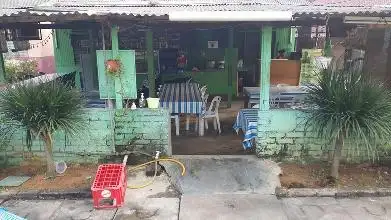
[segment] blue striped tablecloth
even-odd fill
[[[199,87],[199,84],[193,83],[174,83],[172,84],[164,84],[160,93],[160,107],[170,109],[171,113],[175,113],[200,114],[203,112],[203,104]]]
[[[244,149],[251,148],[253,144],[253,140],[257,137],[257,125],[258,113],[258,109],[242,109],[238,112],[236,121],[233,127],[238,133],[239,129],[243,130],[244,136],[243,145]]]

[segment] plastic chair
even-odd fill
[[[203,103],[203,109],[206,109],[207,105],[207,101],[208,101],[209,94],[205,93],[201,98]],[[187,115],[186,118],[186,130],[189,130],[190,124],[190,115]],[[198,120],[196,120],[195,131],[197,131],[198,127]]]
[[[213,121],[214,128],[216,131],[217,129],[220,135],[221,133],[221,128],[218,111],[222,98],[219,96],[215,96],[212,100],[208,110],[201,116],[204,118],[205,124],[205,129],[208,129],[208,124],[207,119],[211,118],[215,119]]]
[[[207,86],[205,85],[200,88],[201,96],[204,96],[205,95],[207,90]]]

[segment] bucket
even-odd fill
[[[56,162],[55,165],[56,172],[59,174],[61,174],[65,173],[65,172],[67,168],[67,166],[65,162],[63,161],[59,161],[61,162]]]
[[[147,98],[148,108],[159,108],[159,98]]]

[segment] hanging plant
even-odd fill
[[[118,59],[108,59],[105,64],[107,73],[111,75],[117,76],[120,75],[121,71],[121,61]]]

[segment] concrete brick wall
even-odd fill
[[[169,111],[166,109],[138,109],[136,110],[129,110],[117,111],[115,115],[115,137],[116,151],[120,152],[124,150],[131,151],[140,151],[153,153],[158,150],[165,154],[170,155],[172,154],[171,145],[171,134],[170,129],[171,121]]]
[[[305,130],[305,125],[307,114],[298,110],[284,109],[272,109],[274,110],[259,112],[258,130],[258,134],[256,150],[256,154],[260,157],[277,157],[283,159],[293,158],[296,159],[308,159],[312,158],[319,159],[330,159],[333,153],[333,144],[320,139],[316,137],[316,134]],[[358,161],[367,160],[368,151],[365,146],[357,146],[357,144],[353,144],[345,143],[345,147],[343,153],[344,158],[349,161]],[[387,144],[382,144],[378,154],[379,158],[388,157],[387,149],[391,149]],[[362,149],[358,151],[355,149]],[[368,152],[371,154],[374,152]]]
[[[84,129],[77,134],[72,136],[61,131],[56,132],[53,137],[54,143],[54,147],[53,152],[56,160],[61,160],[79,162],[95,162],[103,155],[112,154],[114,151],[114,145],[109,141],[113,135],[113,131],[111,121],[111,112],[106,109],[92,109],[86,109],[85,116]],[[4,156],[0,157],[3,162],[7,162],[13,164],[21,161],[28,151],[26,141],[26,130],[19,128],[15,132]],[[37,137],[32,143],[31,152],[37,156],[44,156],[44,143]]]
[[[171,156],[170,121],[168,110],[160,109],[155,110],[147,109],[139,109],[134,111],[128,110],[124,111],[120,110],[100,109],[86,109],[85,116],[85,125],[83,130],[79,134],[72,136],[59,131],[54,134],[54,155],[56,160],[62,160],[76,162],[96,162],[105,156],[124,150],[136,149],[140,151],[152,152],[159,150]],[[26,132],[22,129],[16,129],[10,143],[5,152],[0,152],[0,163],[14,164],[20,162],[28,151],[26,141]],[[41,140],[37,139],[32,142],[31,152],[35,155],[40,156],[44,156],[44,144]]]

